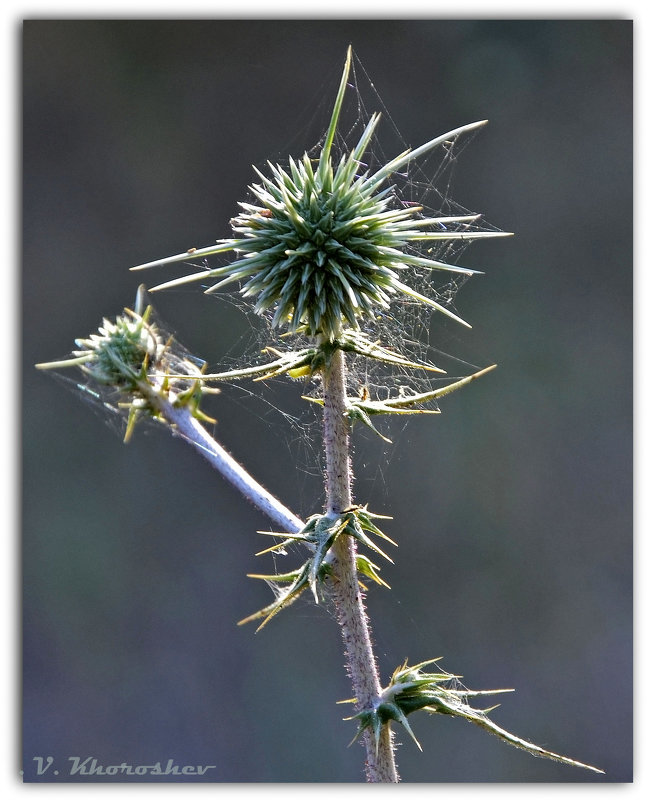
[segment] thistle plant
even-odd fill
[[[233,237],[131,268],[137,270],[232,253],[230,262],[159,284],[152,292],[194,282],[209,283],[208,294],[232,284],[289,344],[281,349],[268,345],[261,363],[210,373],[198,360],[174,356],[174,342],[162,340],[140,293],[135,308],[82,341],[69,359],[38,366],[51,368],[78,367],[94,383],[115,387],[128,414],[127,437],[142,414],[161,421],[201,451],[217,469],[265,513],[282,531],[266,531],[276,542],[258,553],[284,553],[287,545],[304,548],[304,563],[296,569],[272,574],[249,574],[270,584],[275,599],[239,623],[256,622],[259,630],[306,592],[318,603],[332,598],[341,631],[358,727],[354,740],[364,740],[368,782],[397,782],[392,724],[399,723],[417,744],[408,716],[418,711],[464,718],[528,753],[599,772],[596,768],[546,750],[505,731],[487,716],[493,710],[472,708],[471,699],[511,690],[470,691],[452,673],[424,671],[434,660],[398,667],[384,688],[372,646],[365,598],[371,584],[389,588],[378,563],[392,562],[395,543],[382,529],[389,518],[353,498],[350,441],[353,426],[360,422],[389,442],[373,423],[379,416],[439,413],[435,401],[490,372],[495,364],[434,389],[396,391],[386,398],[371,398],[366,391],[350,396],[346,362],[348,355],[390,367],[399,366],[424,375],[445,373],[437,366],[380,343],[367,326],[403,297],[466,326],[470,326],[432,292],[422,294],[409,278],[415,269],[472,276],[474,270],[430,257],[435,244],[509,235],[476,227],[478,215],[426,216],[422,206],[400,203],[392,177],[434,150],[484,126],[485,120],[462,126],[395,156],[373,171],[363,161],[378,126],[379,114],[372,115],[353,148],[337,149],[336,138],[353,56],[349,48],[328,128],[317,157],[290,158],[286,167],[269,163],[250,187],[251,196],[231,222]],[[264,490],[203,428],[202,394],[217,391],[220,383],[236,381],[265,381],[283,375],[310,382],[305,400],[321,406],[327,504],[302,521]]]

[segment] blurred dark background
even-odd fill
[[[398,729],[400,771],[406,782],[629,782],[632,774],[632,23],[627,21],[288,21],[29,21],[24,23],[23,515],[24,637],[23,759],[26,780],[36,781],[34,756],[53,756],[65,781],[69,756],[94,756],[101,764],[215,764],[204,779],[221,782],[362,782],[364,753],[336,701],[350,695],[331,609],[302,600],[258,633],[235,622],[269,601],[269,589],[244,574],[272,567],[252,555],[267,543],[254,532],[268,524],[181,441],[156,428],[139,429],[128,446],[81,402],[32,364],[68,354],[75,340],[132,302],[141,276],[126,268],[228,235],[228,223],[253,176],[251,166],[313,145],[301,132],[333,98],[348,43],[354,48],[406,142],[414,146],[463,123],[487,117],[491,121],[458,160],[452,197],[517,236],[472,246],[462,261],[487,272],[463,288],[456,305],[473,330],[437,322],[443,348],[476,365],[498,362],[498,371],[442,403],[443,415],[410,421],[391,447],[360,432],[356,438],[356,498],[395,517],[386,530],[400,543],[395,564],[382,570],[393,591],[373,588],[367,600],[384,681],[399,663],[438,657],[471,688],[516,687],[492,717],[520,736],[607,770],[605,778],[531,757],[460,721],[418,714],[412,721],[424,754]],[[270,402],[227,391],[209,407],[218,418],[217,437],[300,516],[319,510],[322,485],[314,470],[317,433],[305,446],[272,406],[299,407],[300,386],[254,387]],[[156,309],[185,345],[214,365],[245,336],[246,318],[231,305],[190,288],[155,296]],[[180,273],[162,270],[142,276],[152,284]]]

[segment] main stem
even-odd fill
[[[373,708],[381,690],[377,666],[371,643],[369,623],[357,576],[355,540],[349,536],[340,536],[334,545],[335,571],[334,598],[347,658],[347,666],[359,710]],[[351,468],[348,421],[345,415],[346,403],[345,361],[343,351],[337,350],[332,356],[328,367],[323,374],[323,392],[324,396],[323,425],[326,465],[327,515],[331,517],[338,516],[352,505],[351,480]],[[366,774],[368,782],[398,782],[391,731],[386,724],[382,729],[377,749],[372,735],[366,730],[364,740],[367,753]]]

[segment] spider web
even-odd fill
[[[447,371],[445,375],[392,365],[348,354],[348,394],[383,401],[397,396],[430,391],[482,368],[450,354],[462,341],[463,327],[433,309],[403,296],[396,296],[389,310],[376,314],[375,320],[364,320],[363,330],[371,339],[413,361],[436,365]],[[313,497],[313,487],[322,487],[323,463],[319,406],[301,400],[301,394],[319,398],[320,388],[317,378],[297,381],[284,376],[259,383],[250,381],[222,384],[222,395],[241,405],[241,415],[258,414],[282,439],[294,462],[301,508],[316,512],[324,494]],[[408,164],[407,171],[392,176],[394,204],[405,207],[422,206],[425,217],[471,216],[473,212],[457,203],[452,196],[453,177],[462,152],[477,134],[467,133],[432,150],[425,159]],[[353,149],[373,112],[382,112],[377,133],[366,154],[363,168],[372,172],[409,147],[356,56],[334,145],[334,156]],[[282,351],[310,346],[312,341],[295,335],[285,339],[271,324],[272,311],[258,316],[234,288],[211,295],[209,302],[232,304],[243,317],[244,334],[225,354],[206,354],[212,371],[222,371],[260,364],[271,360],[267,347]],[[282,154],[269,161],[287,167],[289,154],[298,159],[308,145],[308,154],[315,159],[321,150],[339,77],[336,70],[331,76],[326,91],[321,92],[318,108],[305,111],[306,120]],[[421,268],[409,268],[405,281],[421,294],[431,297],[458,314],[455,299],[470,276]],[[368,442],[370,457],[365,460],[361,446],[356,453],[365,480],[384,486],[383,474],[396,450],[394,446],[382,443],[371,430],[357,423],[354,429],[355,445]],[[456,239],[425,244],[418,253],[443,262],[458,264],[470,242]],[[398,443],[412,417],[404,415],[373,418],[378,431]],[[466,231],[499,231],[481,217],[464,226]],[[209,270],[226,263],[226,256],[215,256],[193,266]],[[279,572],[286,569],[282,558],[275,566]],[[251,180],[257,180],[250,168],[246,168]],[[304,481],[304,477],[317,477],[318,481]],[[253,202],[251,194],[240,199]],[[206,279],[204,290],[212,284]],[[433,402],[426,408],[437,409]],[[439,131],[429,131],[430,138]]]
[[[481,368],[449,354],[461,337],[462,327],[439,312],[404,295],[397,295],[388,310],[378,313],[374,320],[364,319],[363,330],[371,339],[413,361],[436,365],[446,371],[446,376],[406,367],[388,366],[381,362],[351,355],[347,359],[349,396],[379,400],[392,399],[403,395],[430,391]],[[410,163],[405,171],[391,176],[394,207],[420,206],[425,217],[473,216],[472,212],[454,201],[451,194],[453,177],[460,155],[477,134],[468,132],[430,151],[425,158]],[[366,153],[362,169],[372,172],[409,147],[357,56],[354,55],[351,74],[335,139],[333,156],[348,152],[355,146],[372,114],[379,110],[381,118],[376,135]],[[267,346],[282,351],[309,346],[312,341],[293,336],[287,340],[271,326],[272,311],[257,316],[235,290],[218,292],[214,297],[220,302],[232,302],[247,318],[247,332],[231,351],[218,357],[218,370],[258,364],[268,361]],[[329,80],[316,109],[305,112],[306,122],[293,137],[283,156],[270,159],[272,163],[287,167],[289,155],[299,158],[310,138],[309,156],[316,159],[323,143],[339,76],[335,71]],[[290,448],[298,447],[297,462],[301,469],[316,473],[320,471],[320,440],[316,423],[318,407],[306,403],[302,413],[293,407],[285,418],[289,428]],[[405,282],[421,294],[432,298],[453,312],[461,314],[454,304],[457,294],[470,277],[465,274],[412,267],[405,274]],[[470,241],[463,239],[427,242],[420,247],[412,246],[413,253],[451,264],[458,264]],[[381,416],[375,427],[389,436],[392,429],[399,431],[408,423],[409,415]],[[466,231],[500,231],[481,218],[451,228]],[[195,266],[211,269],[225,263],[226,257],[218,255]],[[299,387],[303,394],[318,396],[318,385],[316,380]],[[247,383],[239,392],[252,393],[260,385]],[[291,379],[281,378],[272,380],[291,384]],[[271,404],[272,411],[282,414],[277,405]],[[437,409],[432,402],[427,408]],[[249,194],[244,200],[253,201]]]
[[[410,394],[430,391],[479,369],[447,353],[447,340],[460,341],[462,327],[431,308],[400,294],[392,300],[390,309],[376,314],[375,320],[364,320],[363,331],[372,340],[414,362],[432,363],[448,372],[445,376],[351,355],[347,357],[349,396],[383,401]],[[282,376],[263,383],[247,381],[221,385],[222,396],[241,406],[241,415],[256,415],[279,434],[289,449],[298,472],[310,476],[323,474],[319,406],[302,401],[300,395],[319,396],[318,378],[298,382]],[[453,175],[460,155],[476,134],[468,132],[430,151],[424,159],[411,162],[405,171],[392,175],[393,207],[421,206],[425,217],[469,216],[473,213],[453,200],[451,192]],[[365,155],[364,169],[373,172],[408,146],[359,59],[354,55],[351,74],[334,144],[334,156],[352,150],[374,111],[382,113],[377,132]],[[235,289],[219,291],[209,302],[232,304],[243,316],[241,336],[227,352],[202,354],[209,360],[209,371],[219,372],[265,363],[273,358],[267,348],[283,351],[309,346],[312,342],[296,335],[287,340],[271,324],[272,311],[258,316]],[[294,126],[295,133],[283,156],[270,159],[286,167],[289,155],[300,156],[309,144],[308,154],[315,159],[322,146],[339,78],[338,70],[332,71],[326,89],[315,96],[320,98],[317,109],[304,112],[305,124]],[[416,292],[434,299],[456,313],[455,297],[470,276],[413,267],[408,269],[404,279]],[[123,434],[126,416],[114,390],[60,377],[100,414],[109,425]],[[414,252],[442,262],[457,264],[470,241],[457,239],[426,244]],[[381,416],[375,424],[381,433],[395,438],[408,422],[408,415]],[[226,256],[216,256],[198,263],[186,262],[207,272],[225,262]],[[462,230],[498,231],[481,218],[463,225]],[[174,339],[174,350],[180,359],[196,359]],[[375,434],[356,424],[356,432],[374,438]],[[389,460],[390,446],[382,448],[382,460]],[[374,466],[378,478],[387,461]],[[256,180],[250,167],[246,168],[251,180]],[[156,319],[160,331],[169,330]],[[206,289],[212,284],[207,279],[201,288]]]

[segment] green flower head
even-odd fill
[[[90,388],[94,385],[101,389],[116,390],[120,401],[116,404],[102,400],[103,406],[113,410],[126,409],[128,413],[125,440],[129,439],[136,423],[142,415],[162,420],[161,406],[168,403],[175,407],[188,406],[193,416],[203,420],[211,420],[198,409],[202,393],[220,391],[204,387],[202,378],[206,363],[187,354],[182,347],[162,331],[151,319],[153,311],[151,305],[145,306],[145,289],[143,285],[138,288],[134,311],[128,308],[113,320],[105,319],[96,332],[75,340],[78,349],[73,351],[70,357],[62,360],[37,364],[37,369],[56,370],[73,367],[81,370],[85,378],[85,384],[76,386],[90,392],[91,396],[101,397],[101,393]]]
[[[351,53],[349,49],[329,127],[318,158],[289,159],[288,168],[270,164],[268,176],[256,169],[260,181],[250,186],[254,203],[240,203],[241,213],[231,221],[236,238],[223,240],[213,246],[191,251],[194,258],[234,250],[238,258],[224,266],[161,284],[157,289],[209,278],[219,278],[207,293],[236,282],[244,296],[254,299],[256,313],[271,312],[273,324],[333,342],[345,328],[358,329],[360,320],[388,307],[395,296],[406,295],[434,307],[462,323],[467,324],[434,299],[422,296],[400,278],[412,266],[471,274],[475,271],[429,259],[410,246],[413,241],[463,239],[503,235],[499,232],[470,231],[465,227],[477,217],[423,217],[420,207],[400,205],[388,177],[435,147],[483,125],[484,121],[458,128],[413,150],[407,150],[371,174],[362,164],[380,117],[374,113],[353,149],[340,155],[334,163],[332,150],[351,65]],[[139,268],[186,260],[187,253],[143,265]]]
[[[113,320],[105,318],[96,333],[75,340],[78,350],[73,351],[70,359],[36,365],[42,369],[55,369],[75,366],[80,368],[90,380],[100,385],[111,386],[124,392],[137,392],[141,381],[145,380],[150,370],[158,368],[167,351],[168,345],[155,323],[150,321],[152,310],[150,306],[143,311],[144,287],[139,287],[134,311],[127,309]]]

